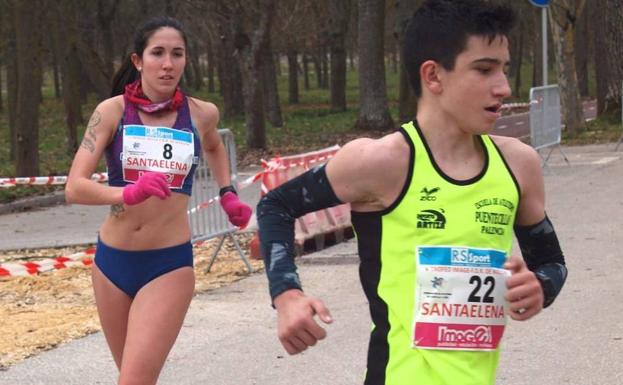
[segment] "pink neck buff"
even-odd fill
[[[136,105],[137,108],[147,113],[152,113],[164,110],[168,110],[175,111],[180,107],[183,101],[183,95],[178,86],[172,98],[158,103],[154,103],[143,93],[140,79],[132,83],[125,86],[125,91],[124,96],[127,100]]]

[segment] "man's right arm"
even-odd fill
[[[272,190],[261,199],[257,207],[257,216],[262,253],[269,282],[270,295],[273,300],[283,292],[292,289],[302,289],[294,261],[294,223],[295,219],[311,212],[343,203],[335,194],[328,180],[326,172],[326,166],[320,166],[301,175]]]
[[[317,314],[324,323],[331,323],[331,316],[321,300],[303,295],[294,260],[294,221],[305,214],[346,202],[363,202],[369,194],[369,183],[371,187],[379,181],[364,175],[374,169],[375,159],[366,157],[366,147],[374,141],[357,139],[341,148],[327,165],[315,168],[272,190],[260,200],[256,210],[262,251],[272,301],[278,313],[278,337],[289,355],[299,353],[326,336],[326,332],[313,319]]]

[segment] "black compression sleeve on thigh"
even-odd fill
[[[336,196],[327,178],[325,166],[321,166],[313,169],[272,190],[260,200],[256,210],[262,253],[269,282],[269,289],[272,300],[286,290],[294,288],[300,289],[301,285],[294,262],[294,223],[295,219],[308,213],[343,203]]]
[[[543,220],[535,225],[527,226],[515,226],[514,229],[523,257],[529,269],[534,272],[543,288],[544,294],[544,307],[551,305],[563,286],[567,276],[567,270],[565,264],[564,257],[551,221],[546,215]]]

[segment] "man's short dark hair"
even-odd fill
[[[432,60],[442,65],[444,69],[451,71],[454,67],[457,56],[465,50],[468,38],[472,36],[480,36],[485,37],[492,41],[499,36],[507,36],[515,23],[516,18],[515,13],[511,7],[480,0],[426,0],[422,6],[415,12],[408,25],[404,36],[403,55],[409,80],[416,96],[420,97],[422,93],[420,78],[420,67],[426,60]]]

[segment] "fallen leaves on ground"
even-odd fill
[[[99,331],[100,327],[91,286],[91,267],[82,266],[62,269],[27,277],[6,277],[0,279],[0,350],[0,370],[6,369],[11,365],[33,355],[68,341]],[[218,238],[194,246],[196,285],[196,294],[220,287],[249,276],[247,269],[233,243],[228,237],[218,254],[210,272],[206,271],[210,258],[219,242]],[[27,250],[17,250],[0,254],[0,262],[36,261],[41,259],[73,254],[90,247],[86,245],[80,247]],[[252,235],[243,233],[235,235],[243,250],[247,250]],[[255,271],[262,269],[264,265],[260,260],[249,260]]]

